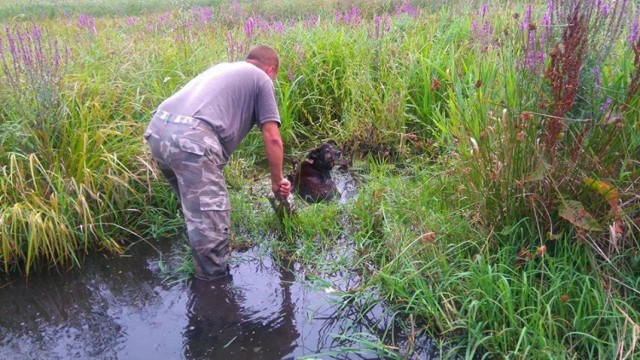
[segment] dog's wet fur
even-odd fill
[[[338,161],[342,156],[341,150],[339,150],[335,141],[330,140],[311,150],[303,162],[298,165],[294,174],[289,176],[292,186],[292,190],[308,202],[313,203],[324,201],[331,201],[338,193],[336,186],[331,176],[331,171]]]

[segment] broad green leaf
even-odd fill
[[[595,219],[584,207],[579,201],[567,200],[561,204],[559,211],[559,215],[564,219],[568,221],[573,225],[578,228],[589,231],[602,231],[602,228]]]

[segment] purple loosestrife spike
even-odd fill
[[[610,105],[612,101],[611,98],[607,98],[605,102],[600,108],[600,112],[602,113],[606,112],[609,108]]]
[[[5,27],[7,35],[7,39],[9,42],[9,48],[11,55],[14,74],[19,74],[19,68],[18,70],[19,62],[19,52],[16,46],[15,42],[15,38],[7,25],[5,25]]]
[[[234,0],[233,3],[233,7],[234,11],[238,14],[242,14],[243,12],[241,7],[238,1],[239,0]]]
[[[257,27],[261,32],[269,32],[271,28],[269,23],[268,23],[264,20],[260,18],[259,17],[256,21],[256,23],[257,25],[253,27]]]
[[[629,45],[633,48],[638,39],[640,31],[640,27],[639,18],[636,18],[632,25],[629,35],[628,39]]]
[[[531,20],[532,14],[532,7],[533,6],[529,5],[526,11],[521,24],[521,30],[526,31],[527,31],[528,28]]]
[[[599,86],[601,86],[602,82],[601,77],[601,72],[599,68],[595,67],[596,68],[593,68],[591,72],[594,77],[596,85]]]
[[[33,38],[38,40],[42,39],[42,34],[40,28],[39,28],[36,26],[34,26],[32,30],[32,36]]]
[[[212,17],[213,13],[211,9],[209,7],[205,7],[201,6],[202,7],[196,7],[191,10],[191,12],[196,20],[198,22],[202,23],[206,23],[210,21]]]
[[[357,25],[361,23],[362,21],[361,11],[358,7],[354,6],[351,9],[351,22],[353,25]]]
[[[40,31],[41,30],[36,27],[34,27],[34,29],[31,34],[37,34],[33,37],[35,40],[39,45],[37,48],[36,55],[36,61],[38,64],[42,64],[45,62],[45,58],[42,45],[41,43],[42,41],[42,37]]]
[[[61,59],[59,50],[58,46],[58,42],[57,39],[54,39],[54,42],[53,42],[55,50],[54,55],[54,64],[55,68],[59,68],[60,66],[60,61]]]
[[[77,23],[78,27],[82,28],[86,26],[87,24],[87,15],[83,13],[79,16]]]
[[[249,18],[245,23],[245,34],[246,32],[247,39],[251,40],[253,37],[253,32],[254,22],[253,18]]]
[[[22,56],[23,66],[31,66],[32,64],[32,60],[31,55],[29,49],[29,44],[24,38],[22,33],[18,30],[17,31],[17,36],[20,47],[21,54]]]
[[[280,33],[281,34],[285,33],[285,29],[284,24],[280,21],[278,21],[275,28],[276,33]]]
[[[483,34],[489,37],[493,35],[493,28],[490,23],[485,21],[484,23],[483,21],[482,30]]]
[[[487,3],[483,3],[482,6],[482,15],[483,19],[485,17],[487,13],[488,7]]]
[[[157,24],[162,25],[166,23],[170,20],[171,16],[171,14],[169,13],[163,13],[165,14],[161,14],[157,19]]]
[[[551,23],[551,16],[549,13],[545,13],[541,21],[542,29],[542,35],[540,38],[541,45],[543,45],[551,39],[549,39],[552,32]]]
[[[416,17],[418,12],[417,9],[406,1],[404,1],[400,6],[396,8],[396,13],[397,15],[406,14],[414,18]]]

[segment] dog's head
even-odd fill
[[[329,140],[318,147],[310,151],[307,157],[307,161],[311,163],[314,168],[322,170],[330,170],[334,167],[336,162],[342,155],[341,151],[339,150],[335,141]]]

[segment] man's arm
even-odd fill
[[[262,124],[261,129],[266,155],[269,165],[273,193],[278,196],[285,197],[289,195],[291,186],[290,182],[283,176],[283,145],[279,130],[278,123],[274,121],[270,121]]]

